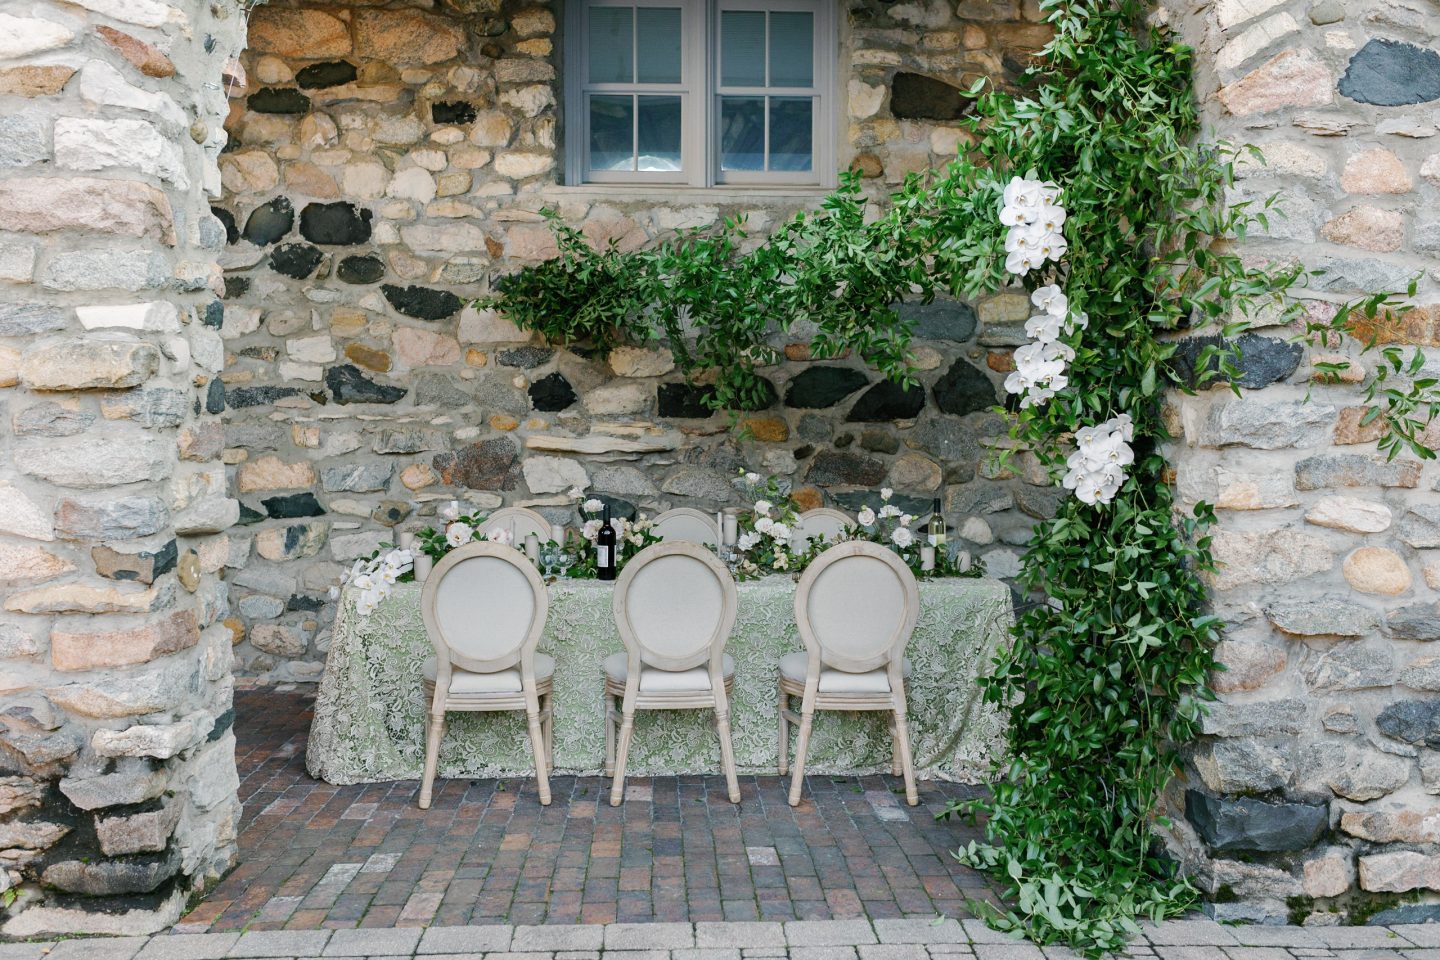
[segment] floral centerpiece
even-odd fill
[[[878,511],[866,505],[857,513],[857,526],[848,530],[845,539],[866,540],[884,545],[896,551],[919,579],[950,577],[980,577],[984,575],[983,561],[972,559],[968,551],[958,550],[953,555],[945,545],[936,547],[933,569],[925,569],[923,549],[928,543],[927,537],[915,533],[911,526],[917,519],[890,502],[894,491],[883,487],[880,493],[882,503]]]
[[[342,586],[350,585],[358,591],[354,607],[361,617],[368,617],[391,593],[396,583],[413,579],[414,553],[404,549],[393,549],[383,553],[378,552],[369,558],[357,559],[351,569],[342,576],[341,584],[330,588],[331,600],[338,599]]]
[[[597,575],[597,560],[596,543],[602,524],[601,516],[605,506],[604,502],[595,498],[588,498],[578,506],[583,520],[580,530],[567,533],[565,548],[577,558],[566,572],[566,576],[576,579],[595,579]],[[630,521],[622,517],[612,517],[611,524],[616,533],[616,570],[621,570],[629,559],[645,547],[661,542],[661,538],[653,532],[653,524],[646,514],[640,513],[635,521]],[[584,495],[578,490],[572,490],[571,497],[578,500]]]

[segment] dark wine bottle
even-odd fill
[[[932,513],[928,529],[928,540],[930,545],[938,549],[944,546],[946,542],[947,532],[945,522],[942,515],[941,500],[937,498],[933,501]]]
[[[617,538],[615,530],[611,525],[610,506],[606,505],[603,510],[601,527],[597,535],[596,548],[596,560],[597,576],[599,580],[612,581],[616,579],[616,546]]]

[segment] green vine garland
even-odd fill
[[[1075,341],[1068,386],[1047,403],[1015,412],[1011,436],[1059,475],[1074,431],[1124,413],[1133,420],[1135,460],[1112,503],[1096,506],[1067,497],[1054,518],[1035,527],[1021,585],[1050,599],[1022,610],[1011,647],[985,682],[985,697],[1009,710],[1008,761],[990,797],[954,811],[984,817],[986,841],[959,851],[962,859],[1001,878],[1009,905],[987,911],[990,923],[1045,943],[1066,942],[1090,956],[1122,947],[1144,917],[1157,920],[1190,907],[1196,892],[1164,854],[1153,830],[1162,789],[1179,767],[1179,748],[1197,734],[1219,629],[1200,574],[1211,567],[1208,504],[1182,518],[1165,475],[1163,402],[1166,389],[1194,389],[1173,370],[1171,333],[1208,325],[1232,341],[1260,311],[1277,307],[1315,343],[1380,327],[1398,304],[1379,293],[1317,321],[1289,294],[1309,279],[1302,266],[1246,264],[1232,246],[1276,214],[1275,201],[1226,205],[1236,152],[1200,141],[1190,50],[1147,21],[1140,0],[1042,0],[1055,34],[1014,94],[974,87],[970,150],[936,177],[910,177],[882,215],[867,221],[859,178],[849,173],[816,214],[796,216],[751,250],[740,222],[688,233],[640,252],[594,251],[578,232],[552,219],[561,255],[510,277],[486,304],[554,340],[587,340],[602,350],[624,340],[666,340],[686,374],[714,377],[714,406],[742,409],[765,394],[753,366],[775,356],[771,336],[805,323],[816,357],[852,350],[892,379],[907,381],[909,329],[893,308],[901,298],[930,298],[940,288],[967,298],[1009,286],[999,209],[1004,182],[1028,171],[1058,183],[1068,214],[1064,260],[1025,277],[1028,290],[1056,281],[1090,324]],[[1366,393],[1386,427],[1381,450],[1433,457],[1417,437],[1440,410],[1440,395],[1419,351],[1389,345]],[[1194,363],[1202,381],[1232,383],[1240,377],[1234,347],[1208,347]]]

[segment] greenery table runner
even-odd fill
[[[420,615],[420,584],[402,584],[366,619],[357,615],[350,589],[342,597],[309,740],[307,767],[312,775],[336,784],[420,778],[423,763],[426,704],[422,692],[421,665],[433,652]],[[987,671],[1013,620],[1009,589],[999,581],[955,578],[920,583],[921,613],[907,655],[914,667],[909,683],[910,725],[917,775],[978,781],[985,777],[1002,743],[1004,717],[983,702],[975,679]],[[555,657],[555,768],[558,773],[595,774],[603,770],[604,748],[602,659],[623,649],[611,613],[612,584],[563,580],[550,585],[549,619],[539,648]],[[741,772],[775,773],[777,762],[777,662],[783,654],[802,649],[793,618],[794,581],[782,576],[739,584],[739,616],[727,648],[738,669],[731,706],[735,755]],[[520,713],[451,714],[440,757],[441,777],[529,776],[533,771],[524,715]],[[719,773],[719,752],[708,711],[641,712],[628,767],[634,775]],[[816,720],[807,769],[815,773],[866,772],[889,769],[890,741],[884,714],[825,713]]]

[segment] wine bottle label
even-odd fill
[[[597,546],[597,565],[602,568],[610,566],[611,562],[611,548],[607,546]]]
[[[931,546],[936,547],[944,545],[946,541],[946,534],[942,532],[943,533],[932,533],[928,535],[928,539]]]

